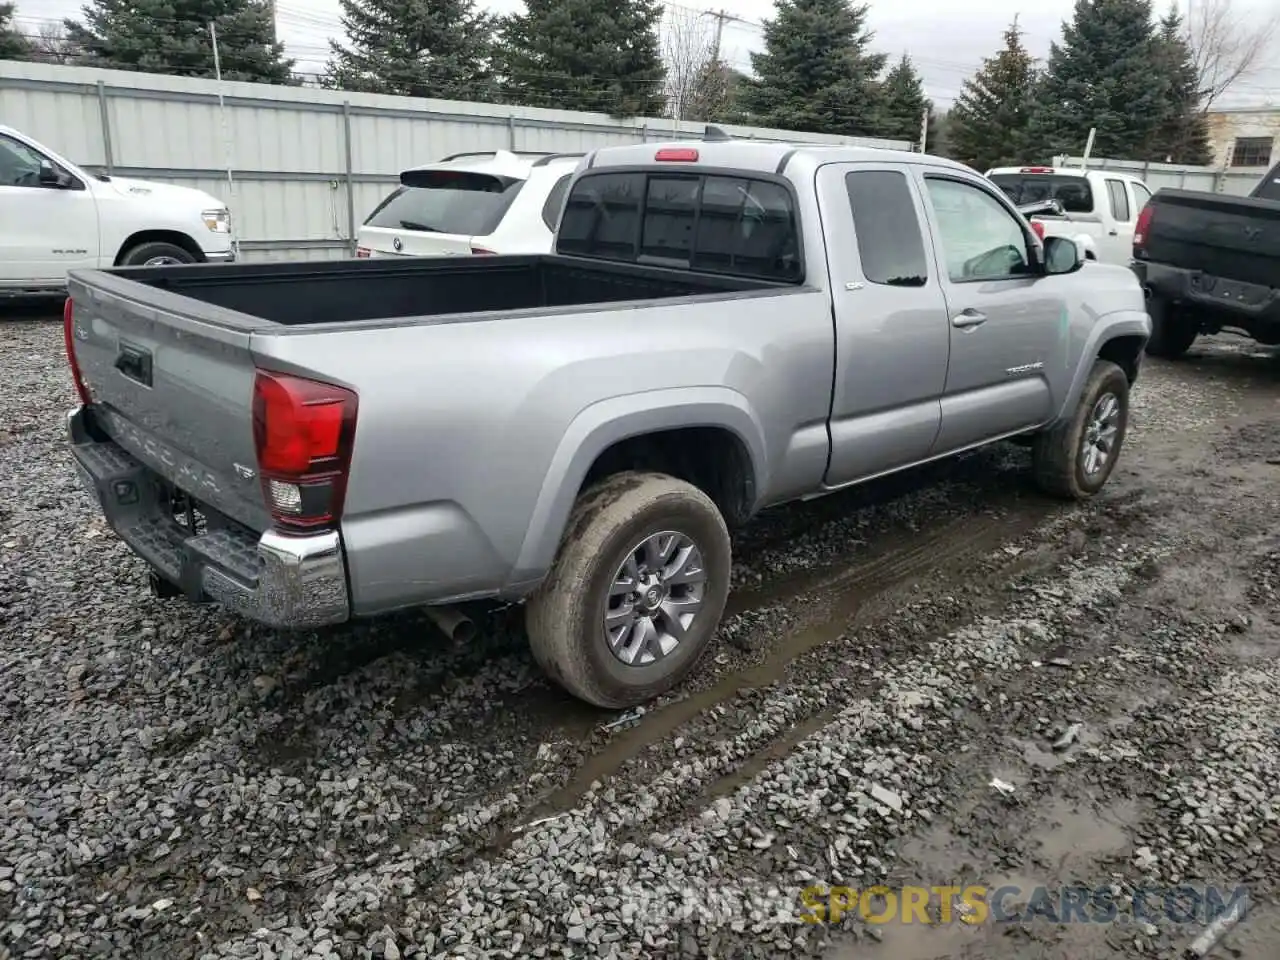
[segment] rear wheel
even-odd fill
[[[1046,493],[1067,499],[1086,499],[1093,496],[1105,485],[1117,462],[1126,433],[1129,404],[1129,382],[1123,370],[1111,361],[1096,360],[1072,417],[1037,436],[1033,452],[1033,469],[1037,483]]]
[[[1184,355],[1198,337],[1198,327],[1194,319],[1187,311],[1160,298],[1152,297],[1147,305],[1152,322],[1152,333],[1145,350],[1146,354],[1166,359],[1177,359]]]
[[[194,263],[196,259],[189,251],[172,243],[157,241],[152,241],[139,244],[129,249],[120,260],[123,266],[157,266]]]
[[[674,688],[691,670],[710,643],[721,618],[728,593],[731,558],[730,538],[720,511],[705,493],[688,483],[662,474],[627,472],[610,477],[581,495],[570,517],[564,541],[548,576],[526,605],[526,623],[533,654],[544,671],[570,693],[599,707],[622,708],[646,702]]]

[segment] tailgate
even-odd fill
[[[71,272],[68,285],[73,304],[72,326],[76,359],[93,401],[94,419],[118,444],[179,489],[256,531],[267,530],[270,520],[257,475],[252,410],[255,369],[250,349],[252,332],[271,324],[100,271]]]
[[[1145,246],[1148,260],[1171,266],[1201,271],[1212,276],[1275,287],[1280,273],[1280,202],[1189,191],[1162,190],[1152,199],[1153,211]]]

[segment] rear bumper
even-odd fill
[[[340,535],[335,532],[295,537],[269,532],[258,535],[237,525],[208,518],[204,530],[194,532],[176,521],[157,475],[113,441],[96,436],[88,424],[93,411],[80,406],[68,415],[68,437],[79,477],[117,535],[163,579],[194,601],[214,601],[249,619],[278,628],[303,629],[347,621],[351,612],[344,555]]]
[[[1235,281],[1194,270],[1134,259],[1130,265],[1138,280],[1149,293],[1169,302],[1178,302],[1192,306],[1212,316],[1222,325],[1241,326],[1250,330],[1280,325],[1280,289]]]

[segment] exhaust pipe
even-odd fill
[[[455,607],[443,606],[427,606],[425,610],[427,615],[449,640],[456,643],[468,643],[475,639],[477,632],[477,628],[472,620]]]

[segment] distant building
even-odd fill
[[[1280,106],[1213,110],[1208,113],[1209,139],[1214,155],[1214,165],[1222,170],[1242,172],[1255,171],[1260,175],[1280,159]]]

